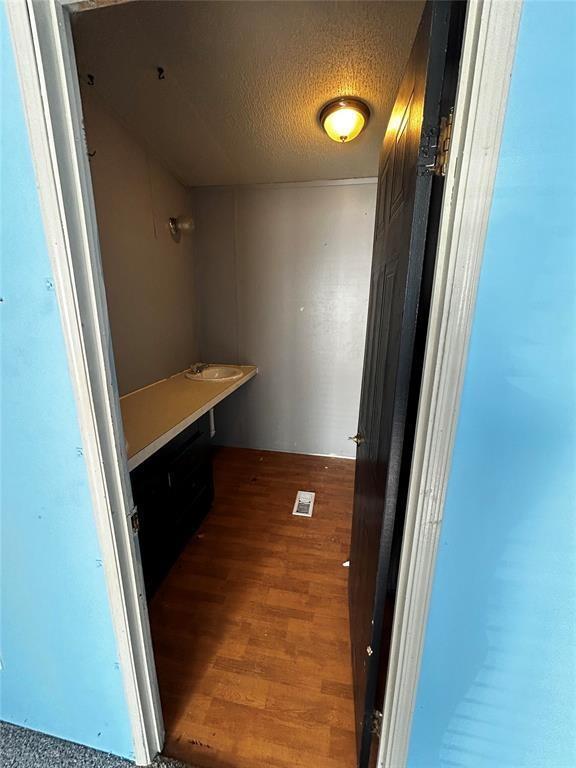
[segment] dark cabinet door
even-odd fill
[[[194,424],[131,473],[131,478],[134,500],[138,508],[139,524],[139,541],[146,591],[149,600],[165,577],[190,537],[197,529],[209,510],[213,499],[213,486],[211,452],[208,416]]]

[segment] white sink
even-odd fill
[[[241,378],[243,374],[240,368],[232,366],[223,366],[209,365],[198,373],[186,372],[185,377],[193,381],[201,381],[208,382],[234,380]]]

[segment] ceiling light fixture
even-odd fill
[[[370,110],[367,104],[358,98],[348,97],[343,97],[333,100],[324,105],[320,111],[319,116],[320,123],[327,134],[331,139],[339,143],[347,143],[357,137],[365,128],[370,117]]]

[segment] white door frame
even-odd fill
[[[41,207],[79,420],[99,541],[131,725],[136,764],[146,766],[163,747],[164,731],[137,538],[133,535],[131,520],[133,507],[103,281],[95,211],[84,133],[78,80],[76,70],[68,9],[57,0],[7,0],[6,4],[38,187]]]
[[[71,9],[96,7],[101,0],[7,0],[6,4],[30,138],[42,212],[85,451],[95,515],[132,730],[136,764],[147,765],[163,746],[164,732],[138,546],[130,524],[133,508],[105,297],[94,204],[70,24]],[[463,56],[454,116],[453,142],[446,181],[399,578],[378,764],[382,768],[405,766],[443,507],[471,326],[519,24],[521,0],[470,0],[465,29]]]

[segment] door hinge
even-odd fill
[[[419,173],[426,175],[435,175],[445,177],[450,152],[453,120],[453,107],[447,116],[441,118],[439,126],[437,130],[432,130],[428,133],[426,141],[422,146],[423,156],[433,158],[433,162],[429,162],[419,166]]]
[[[436,159],[433,171],[438,176],[445,176],[450,153],[452,133],[453,117],[453,109],[451,109],[447,117],[441,117]]]
[[[372,716],[371,728],[370,729],[371,734],[381,738],[382,732],[383,713],[378,710],[374,710]]]
[[[138,510],[136,506],[130,516],[132,531],[134,533],[138,533],[140,528],[140,527]]]

